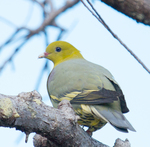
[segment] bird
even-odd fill
[[[54,63],[54,67],[48,77],[47,84],[47,90],[52,103],[55,108],[57,108],[59,103],[64,99],[69,100],[75,112],[79,117],[78,124],[84,127],[84,126],[88,127],[87,132],[90,136],[96,130],[100,129],[108,123],[112,125],[116,130],[127,133],[129,129],[131,131],[136,131],[130,123],[123,114],[129,112],[123,93],[120,87],[112,75],[108,70],[101,66],[88,61],[82,55],[79,50],[69,43],[64,41],[55,41],[48,45],[45,52],[40,55],[39,54],[39,58],[45,58],[52,61]]]

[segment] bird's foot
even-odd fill
[[[86,131],[89,136],[92,136],[92,133],[89,129]]]

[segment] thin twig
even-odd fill
[[[1,15],[0,18],[0,19],[9,25],[13,26],[13,27],[17,28],[17,26],[13,23],[5,18],[4,19]]]
[[[56,38],[57,41],[61,39],[65,31],[64,29],[60,29],[60,33],[58,35],[57,40]]]
[[[39,88],[39,87],[41,83],[42,78],[44,73],[48,68],[48,60],[46,60],[42,69],[39,75],[35,88],[38,92]]]
[[[3,47],[13,42],[14,43],[16,41],[20,41],[18,40],[24,39],[27,37],[25,36],[19,37],[18,39],[14,38],[23,30],[25,30],[30,31],[28,29],[24,27],[21,27],[19,28],[11,35],[7,41],[0,46],[0,52],[3,48]]]
[[[1,72],[7,63],[11,62],[14,57],[16,54],[27,41],[28,40],[30,39],[28,38],[18,46],[11,55],[3,64],[0,68],[0,72]]]
[[[45,71],[48,70],[49,66],[48,65],[48,60],[46,60],[42,69],[38,78],[35,89],[38,91],[41,81]],[[45,46],[48,46],[49,42],[48,39],[48,35],[46,31],[46,30],[43,31],[45,38]]]
[[[33,9],[34,11],[33,7],[34,5],[32,3],[28,9],[28,13],[25,19],[23,24],[24,24],[28,25],[27,24],[30,20],[33,13]],[[26,25],[24,25],[24,26],[25,26]]]
[[[38,28],[34,29],[31,30],[31,29],[24,27],[17,28],[17,30],[11,35],[9,39],[0,46],[0,50],[1,52],[2,48],[11,43],[15,40],[15,38],[19,33],[20,31],[25,30],[29,33],[26,35],[24,35],[18,39],[17,40],[17,41],[23,38],[27,41],[25,42],[24,42],[15,49],[13,53],[3,64],[0,68],[0,72],[2,72],[2,71],[7,64],[8,63],[10,63],[15,55],[21,49],[22,45],[23,45],[27,42],[29,38],[33,37],[33,36],[45,31],[46,33],[46,28],[49,27],[53,26],[59,28],[61,32],[59,38],[64,31],[64,29],[57,25],[56,26],[55,20],[57,16],[58,16],[68,9],[72,7],[81,1],[79,0],[69,1],[64,5],[58,9],[54,9],[53,4],[50,0],[45,0],[42,2],[41,3],[36,0],[32,0],[30,1],[35,2],[41,6],[44,15],[43,17],[43,21],[41,25]],[[48,5],[50,8],[50,13],[47,9]],[[47,42],[46,44],[48,45],[48,39],[45,41]]]
[[[114,38],[118,40],[121,45],[124,46],[127,51],[140,63],[138,64],[141,64],[146,71],[150,74],[150,71],[143,62],[139,59],[135,53],[132,52],[134,51],[130,51],[132,50],[128,48],[125,44],[126,43],[123,43],[121,39],[115,34],[105,22],[93,6],[90,2],[89,0],[87,0],[87,1],[91,7],[94,11],[94,12],[91,10],[90,9],[84,2],[83,0],[80,1],[83,3],[83,4],[92,14],[98,21],[102,23],[105,28],[111,33]]]
[[[49,44],[48,35],[45,29],[43,32],[45,36],[45,42],[46,48]]]
[[[47,2],[50,7],[51,11],[52,12],[55,10],[54,7],[52,0],[45,0],[46,4]]]

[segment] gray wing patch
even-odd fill
[[[117,92],[115,91],[113,91],[102,88],[101,90],[97,91],[93,91],[87,94],[81,93],[76,96],[70,101],[72,105],[73,104],[98,104],[96,105],[100,104],[109,103],[113,103],[113,102],[118,100],[118,96],[119,96]]]
[[[133,127],[121,112],[111,109],[101,106],[98,108],[95,109],[105,118],[105,119],[109,121],[112,126],[113,126],[118,130],[124,132],[128,132],[128,129],[132,131],[136,131],[135,130]]]

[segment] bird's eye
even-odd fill
[[[56,51],[59,52],[61,51],[61,48],[60,47],[56,47]]]

